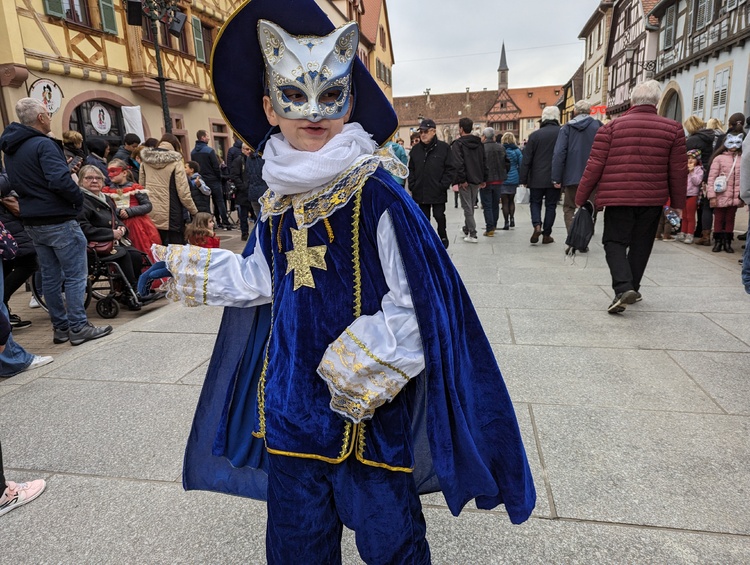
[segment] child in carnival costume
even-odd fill
[[[270,187],[261,199],[261,216],[243,254],[188,246],[154,247],[160,259],[141,279],[142,292],[150,279],[171,275],[168,296],[188,304],[226,307],[186,451],[183,482],[186,489],[205,489],[268,500],[266,550],[268,563],[340,564],[342,525],[355,531],[358,550],[366,563],[431,563],[419,494],[442,491],[454,516],[473,498],[482,510],[504,504],[512,523],[521,523],[531,515],[536,495],[515,414],[495,358],[468,295],[438,236],[390,173],[406,176],[406,168],[391,153],[378,149],[394,132],[398,123],[392,107],[356,55],[359,35],[356,22],[335,28],[313,0],[251,0],[229,18],[215,46],[211,66],[215,94],[228,123],[250,147],[264,147],[263,177]]]

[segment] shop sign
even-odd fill
[[[63,94],[60,88],[54,81],[47,79],[39,79],[33,83],[29,89],[29,97],[40,101],[45,107],[50,114],[55,114],[61,107]]]

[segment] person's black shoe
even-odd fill
[[[247,241],[249,237],[249,235],[247,234],[242,234],[241,237],[241,241]]]
[[[31,321],[23,320],[17,315],[13,314],[9,314],[9,321],[12,329],[16,330],[26,328],[33,324]]]
[[[76,346],[92,340],[98,339],[109,335],[112,331],[112,326],[108,326],[96,327],[90,322],[78,330],[75,331],[71,329],[69,332],[70,340],[71,345]]]
[[[64,343],[69,341],[69,329],[59,329],[55,328],[53,334],[53,343],[58,344]]]
[[[625,311],[627,305],[633,305],[638,299],[638,293],[633,290],[628,290],[615,296],[614,300],[608,308],[608,313],[615,314]]]
[[[514,217],[511,216],[510,221],[510,228],[514,228],[515,226]]]
[[[449,242],[448,238],[442,238],[441,240],[443,244],[445,249],[447,249],[449,246]]]
[[[166,296],[166,293],[162,291],[155,291],[143,296],[137,293],[138,299],[141,305],[146,305],[151,303]]]
[[[738,235],[737,239],[743,241],[745,241],[747,236],[747,233],[741,233],[743,234]]]
[[[225,225],[223,229],[226,231],[232,231],[234,229],[233,226],[229,225]]]
[[[140,311],[142,306],[141,302],[135,298],[131,296],[129,296],[126,301],[126,306],[129,310],[134,311]]]

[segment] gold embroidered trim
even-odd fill
[[[263,366],[259,380],[257,396],[259,424],[257,432],[252,432],[252,435],[257,438],[264,438],[266,433],[265,410],[265,391],[266,377],[269,360],[269,352],[274,323],[274,312],[273,308],[274,302],[275,264],[273,249],[273,243],[271,243],[271,282],[272,286],[271,299],[271,313],[269,334],[265,348]],[[268,224],[269,226],[269,237],[273,240],[273,231],[272,218],[269,218]]]
[[[348,203],[351,198],[380,165],[382,157],[377,155],[369,155],[356,162],[343,173],[336,178],[325,188],[301,199],[297,196],[279,195],[269,189],[260,199],[263,216],[273,216],[282,214],[291,207],[294,207],[299,229],[303,227],[312,227],[318,220],[326,218]]]
[[[334,239],[334,233],[332,227],[328,218],[324,218],[324,223],[329,239],[329,243],[333,243]]]
[[[403,371],[374,355],[360,339],[348,328],[344,331],[354,342],[358,346],[364,351],[367,356],[379,364],[395,372],[403,377],[407,382],[411,379]]]
[[[353,251],[352,257],[354,272],[354,316],[355,320],[361,316],[362,302],[361,292],[362,288],[360,258],[360,246],[359,237],[360,217],[362,193],[362,186],[357,186],[353,211],[352,230]]]
[[[398,472],[412,473],[414,468],[398,467],[365,459],[364,452],[366,446],[365,433],[365,424],[363,421],[359,426],[358,432],[357,449],[355,453],[355,456],[358,461],[366,465],[379,468],[383,468],[391,471]]]
[[[354,451],[356,443],[352,437],[351,428],[354,427],[354,436],[356,439],[358,425],[348,423],[344,433],[345,443],[339,458],[331,458],[315,454],[294,452],[272,449],[266,443],[266,448],[267,452],[272,454],[286,456],[318,460],[334,464],[339,464],[348,458]]]
[[[281,231],[283,223],[283,215],[280,219],[277,229],[277,233],[276,237],[278,248],[279,253],[282,253],[283,249],[282,248]],[[269,218],[269,224],[272,224],[272,220],[273,219]],[[273,238],[273,233],[271,229],[271,235]]]
[[[203,294],[203,304],[207,306],[207,291],[209,276],[209,266],[211,258],[211,248],[208,248],[206,258],[204,269]]]

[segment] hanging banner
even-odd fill
[[[60,88],[54,81],[47,79],[39,79],[32,84],[29,89],[28,96],[40,101],[51,115],[55,114],[61,107],[63,94]]]

